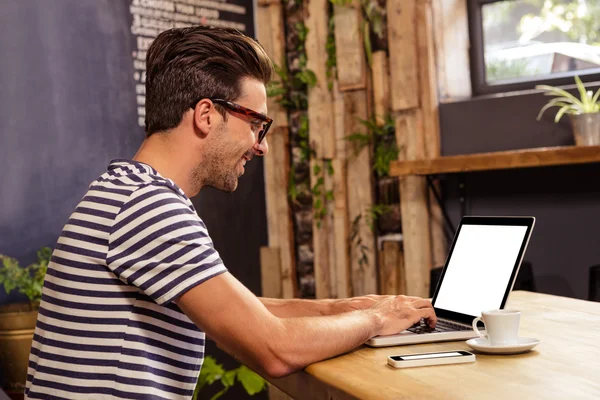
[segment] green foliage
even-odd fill
[[[374,233],[375,227],[377,222],[380,217],[390,212],[392,208],[390,205],[384,204],[374,204],[371,208],[367,209],[366,214],[367,215],[366,219],[369,226]]]
[[[342,6],[346,6],[352,4],[353,0],[330,0],[330,1],[333,5]]]
[[[537,13],[530,13],[522,17],[519,28],[527,36],[533,38],[545,32],[560,31],[567,35],[572,41],[576,42],[596,45],[600,45],[600,3],[596,0],[590,0],[583,2],[579,0],[525,0],[526,3],[530,4],[540,11]]]
[[[360,233],[360,227],[361,221],[363,217],[362,213],[356,216],[353,220],[351,229],[350,238],[351,245],[357,249],[359,253],[358,262],[359,267],[362,271],[368,265],[369,261],[368,254],[367,254],[369,250],[368,246],[363,243],[363,239]]]
[[[298,36],[299,42],[300,42],[297,48],[298,51],[303,51],[304,49],[304,44],[306,40],[309,30],[302,22],[298,22],[295,26]]]
[[[32,308],[37,308],[41,300],[44,279],[51,256],[52,250],[48,247],[44,247],[37,251],[37,262],[25,267],[20,267],[18,260],[4,255],[0,255],[0,260],[3,264],[0,267],[0,284],[4,286],[6,293],[9,294],[15,289],[27,296]]]
[[[222,364],[217,364],[216,360],[210,356],[205,356],[203,364],[194,393],[191,400],[197,400],[200,392],[206,385],[211,385],[219,380],[223,387],[219,392],[212,396],[210,400],[215,400],[219,398],[229,390],[235,384],[236,380],[240,382],[249,395],[253,395],[260,392],[266,388],[266,382],[262,377],[243,365],[231,370],[225,370]]]
[[[352,143],[354,148],[354,156],[358,155],[364,148],[373,145],[374,147],[374,152],[372,161],[374,170],[378,177],[389,176],[390,162],[397,159],[399,150],[395,142],[395,130],[394,121],[390,114],[384,118],[384,124],[377,124],[376,119],[366,120],[358,118],[358,120],[366,129],[366,133],[357,132],[347,136],[346,139]]]
[[[307,114],[302,114],[299,120],[299,125],[297,134],[299,139],[298,145],[301,150],[301,162],[305,162],[309,160],[311,156],[314,152],[309,143],[309,131],[308,118]]]
[[[304,69],[304,70],[297,72],[295,76],[303,83],[310,87],[314,87],[316,85],[317,79],[315,74],[312,70],[308,69]]]
[[[372,47],[370,37],[370,26],[369,21],[365,20],[362,25],[363,40],[364,44],[365,53],[367,60],[368,66],[372,66],[373,62]]]
[[[531,69],[528,65],[528,61],[525,59],[508,60],[497,59],[486,60],[486,81],[493,81],[502,80],[527,76],[533,76],[539,74],[538,69]]]
[[[313,217],[317,223],[317,227],[321,228],[321,223],[327,214],[328,204],[334,200],[334,195],[333,190],[325,190],[324,182],[325,184],[324,174],[326,173],[330,176],[334,175],[334,171],[331,160],[325,159],[325,169],[322,168],[316,163],[313,168],[313,174],[316,179],[311,191],[313,195]]]
[[[538,85],[535,89],[540,89],[545,91],[545,95],[550,96],[554,96],[540,111],[537,118],[539,120],[547,109],[553,107],[560,107],[555,117],[556,124],[564,114],[578,115],[580,114],[600,112],[600,104],[598,100],[600,95],[600,88],[594,95],[592,91],[587,91],[579,76],[575,76],[576,85],[580,95],[580,100],[568,92],[560,88],[547,85]]]
[[[385,10],[381,6],[377,0],[360,0],[360,7],[365,18],[361,26],[361,29],[365,54],[369,66],[372,66],[372,53],[371,32],[375,34],[380,39],[382,39],[384,35],[384,18]],[[351,6],[354,0],[329,0],[333,5],[342,6]]]
[[[333,90],[333,84],[336,77],[335,74],[337,64],[336,57],[336,51],[335,34],[334,36],[335,29],[334,18],[335,17],[331,16],[329,21],[328,28],[328,34],[326,44],[327,59],[326,62],[326,74],[329,91]]]

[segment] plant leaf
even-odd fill
[[[597,102],[600,95],[600,88],[599,88],[594,95],[591,101],[594,105],[598,106]]]
[[[558,88],[547,85],[537,85],[536,88],[542,90],[546,91],[545,95],[561,96],[569,99],[569,101],[582,107],[583,103],[574,96],[568,92],[563,89]]]
[[[229,390],[229,387],[226,387],[214,395],[212,396],[210,400],[216,400],[218,399],[223,395]]]
[[[575,75],[575,79],[577,88],[580,94],[582,105],[583,110],[589,109],[590,99],[586,91],[586,89],[578,75]]]
[[[239,369],[236,369],[225,372],[221,378],[221,381],[224,386],[228,388],[234,385],[236,376]]]
[[[558,123],[562,116],[566,113],[568,113],[569,107],[565,107],[567,106],[563,107],[557,112],[555,119],[555,123]]]
[[[204,359],[199,378],[199,382],[204,383],[212,384],[217,380],[221,379],[221,377],[225,372],[221,364],[217,364],[215,359],[210,356],[206,356]]]
[[[244,388],[249,395],[253,395],[260,392],[265,389],[266,385],[266,381],[260,376],[253,371],[248,368],[245,365],[241,365],[238,369],[237,378],[241,383]]]

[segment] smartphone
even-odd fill
[[[402,368],[426,366],[454,364],[474,362],[475,360],[475,355],[467,351],[457,350],[458,351],[436,352],[430,353],[412,354],[388,356],[388,364],[395,368]]]

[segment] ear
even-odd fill
[[[193,119],[195,131],[202,137],[205,137],[221,122],[222,118],[220,114],[216,109],[213,103],[208,99],[203,99],[197,103],[194,110]]]

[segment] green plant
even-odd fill
[[[355,132],[345,138],[354,145],[354,154],[357,155],[364,148],[373,144],[374,148],[372,163],[373,170],[378,177],[389,176],[390,162],[398,158],[399,150],[395,142],[395,130],[394,121],[390,114],[384,118],[383,124],[378,124],[374,119],[370,120],[357,119],[367,129],[366,133]]]
[[[325,190],[325,181],[323,168],[316,163],[313,168],[313,174],[316,178],[316,182],[311,189],[313,196],[313,215],[319,229],[321,226],[321,222],[325,217],[327,213],[328,204],[334,200],[333,190]],[[333,176],[334,172],[333,166],[331,160],[327,159],[325,161],[325,166],[328,176]]]
[[[235,384],[236,380],[241,383],[244,388],[249,395],[253,395],[260,392],[266,388],[266,381],[259,375],[242,364],[237,368],[230,370],[225,370],[222,364],[218,364],[214,358],[210,356],[205,356],[204,360],[195,390],[193,395],[192,400],[197,400],[200,392],[206,385],[211,385],[219,380],[223,387],[219,392],[212,396],[210,400],[216,400],[224,394]]]
[[[10,294],[15,288],[29,299],[30,304],[33,309],[38,308],[41,300],[43,283],[52,250],[48,247],[44,247],[37,251],[38,261],[26,267],[21,267],[17,259],[0,254],[0,259],[2,263],[0,267],[0,284],[2,284],[7,294]]]
[[[358,261],[359,268],[362,270],[368,265],[369,261],[367,252],[369,251],[369,247],[363,243],[363,239],[360,233],[360,223],[363,218],[363,214],[359,213],[353,220],[351,229],[350,238],[351,245],[356,248],[360,254]]]
[[[334,81],[336,78],[336,67],[337,65],[336,56],[335,29],[335,25],[334,18],[332,15],[329,20],[328,29],[328,33],[326,45],[327,58],[326,63],[326,73],[328,88],[331,91],[333,88]]]
[[[579,76],[575,76],[576,85],[580,95],[580,100],[563,89],[547,85],[537,85],[535,89],[540,89],[545,91],[546,96],[556,96],[548,102],[540,111],[537,118],[539,120],[544,112],[551,107],[560,107],[555,117],[556,124],[564,114],[578,115],[588,113],[593,113],[600,112],[600,102],[598,101],[600,94],[600,88],[594,95],[592,91],[587,91]]]

